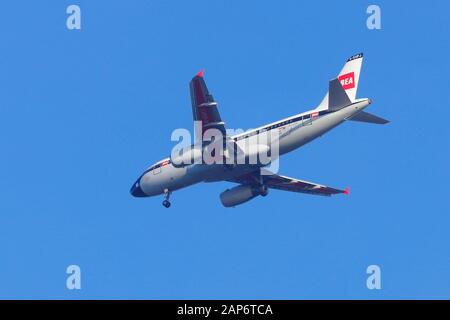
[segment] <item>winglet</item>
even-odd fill
[[[344,191],[343,193],[346,195],[349,195],[350,192],[350,188],[348,186]]]
[[[197,74],[198,77],[203,77],[204,69],[200,70]]]

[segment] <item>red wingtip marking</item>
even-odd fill
[[[350,189],[348,186],[344,191],[345,196],[346,195],[349,195],[350,191]]]
[[[204,69],[201,70],[201,71],[197,73],[198,78],[199,77],[203,77]]]

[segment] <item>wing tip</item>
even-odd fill
[[[203,77],[204,69],[204,68],[200,70],[196,75],[198,77],[202,78]]]
[[[344,195],[348,196],[350,193],[350,187],[349,187],[345,188],[345,190],[343,192]]]

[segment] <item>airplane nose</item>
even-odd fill
[[[130,190],[131,195],[135,197],[145,197],[147,196],[143,191],[140,186],[139,181],[138,179],[133,185]]]

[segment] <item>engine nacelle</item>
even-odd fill
[[[267,196],[267,190],[252,186],[248,185],[240,185],[230,189],[228,189],[220,194],[220,199],[224,207],[233,207],[239,205],[248,201],[254,198],[262,193]]]

